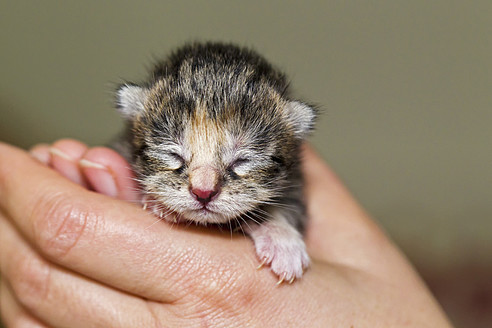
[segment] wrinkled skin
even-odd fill
[[[449,327],[449,323],[421,280],[398,250],[368,217],[324,163],[308,147],[305,151],[304,164],[308,212],[310,216],[306,241],[313,263],[301,279],[292,284],[275,285],[277,278],[268,270],[255,270],[257,262],[251,240],[240,235],[222,234],[210,229],[174,226],[160,221],[134,203],[139,201],[128,165],[117,153],[105,148],[90,148],[74,140],[61,140],[51,146],[39,145],[32,150],[36,160],[26,152],[4,144],[0,145],[0,220],[1,316],[7,327],[315,327]]]

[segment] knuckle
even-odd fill
[[[50,266],[45,262],[33,256],[25,256],[16,260],[15,274],[10,275],[9,280],[13,290],[19,303],[27,309],[33,311],[38,310],[41,306],[47,300],[50,282]]]
[[[33,208],[33,223],[34,235],[37,245],[46,255],[58,258],[67,255],[72,248],[76,245],[80,238],[86,231],[87,221],[90,216],[84,205],[78,204],[66,194],[59,193],[48,196],[41,197]]]

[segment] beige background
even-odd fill
[[[443,1],[154,1],[57,1],[1,1],[0,6],[0,140],[24,147],[41,141],[48,142],[63,137],[74,137],[92,145],[105,144],[121,127],[121,121],[112,108],[112,92],[117,82],[142,79],[151,62],[183,42],[197,39],[232,41],[253,47],[287,72],[298,97],[319,104],[324,111],[312,141],[357,197],[412,259],[432,284],[433,275],[471,266],[483,271],[492,263],[492,22],[492,2]]]

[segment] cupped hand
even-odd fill
[[[105,148],[92,148],[73,140],[61,140],[52,145],[39,145],[31,150],[32,155],[6,144],[0,144],[0,261],[1,267],[0,307],[2,318],[8,327],[305,327],[449,327],[449,323],[421,280],[398,250],[368,217],[322,160],[307,146],[304,151],[304,172],[306,179],[306,197],[310,219],[306,234],[306,242],[313,262],[302,278],[293,284],[276,285],[277,278],[267,269],[255,270],[258,263],[251,240],[241,235],[195,227],[172,226],[141,209],[135,181],[126,161],[112,150]]]

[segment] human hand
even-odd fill
[[[0,145],[0,223],[1,315],[8,327],[188,327],[202,326],[223,327],[332,327],[449,327],[439,307],[403,256],[361,209],[326,165],[310,148],[305,149],[304,167],[307,203],[310,219],[306,234],[306,243],[313,261],[303,278],[291,285],[275,286],[277,279],[269,270],[255,270],[257,263],[252,241],[240,235],[217,232],[211,229],[175,226],[162,222],[155,224],[156,218],[134,204],[138,199],[131,173],[123,159],[109,149],[88,147],[76,141],[62,140],[51,146],[39,146],[33,149],[35,156],[59,173],[34,160],[25,152],[7,145]]]

